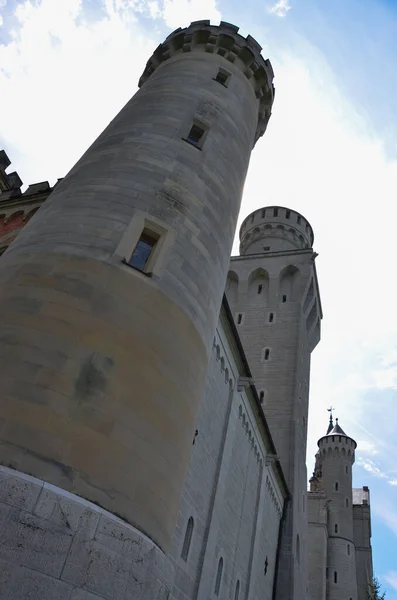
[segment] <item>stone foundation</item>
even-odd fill
[[[165,554],[148,538],[133,527],[92,503],[36,478],[0,466],[0,600],[97,600],[101,599],[116,600],[165,600],[168,596],[173,576],[173,570]]]

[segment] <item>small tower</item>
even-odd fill
[[[306,597],[306,538],[307,524],[306,501],[307,486],[306,453],[310,363],[311,353],[320,339],[321,304],[315,266],[315,253],[312,248],[314,237],[310,224],[300,213],[282,206],[267,206],[248,215],[240,227],[240,256],[232,257],[228,277],[226,293],[254,378],[291,494],[281,541],[280,562],[276,587],[276,599],[301,600]]]
[[[266,129],[273,100],[273,72],[270,63],[261,56],[261,47],[251,36],[241,37],[236,26],[224,22],[214,27],[207,21],[197,21],[170,34],[149,59],[137,92],[80,159],[2,257],[0,265],[0,341],[2,396],[0,403],[0,463],[41,480],[58,487],[50,491],[65,502],[62,489],[95,503],[125,520],[125,530],[118,521],[118,539],[133,538],[127,553],[146,584],[132,574],[128,597],[168,597],[167,583],[160,578],[170,571],[165,562],[176,520],[198,409],[202,396],[215,328],[218,319],[246,174],[253,146]],[[74,557],[85,582],[94,559],[99,564],[113,562],[88,549],[88,543]],[[29,598],[43,597],[36,585]],[[58,596],[62,592],[53,592],[46,582],[48,597]]]
[[[327,600],[357,600],[357,592],[356,569],[353,524],[352,473],[352,468],[355,458],[356,441],[346,435],[336,419],[336,424],[332,429],[328,428],[327,434],[318,441],[318,452],[316,458],[315,478],[320,487],[326,494],[328,501],[328,526],[327,591]],[[311,491],[316,491],[313,487],[313,477],[311,483]]]

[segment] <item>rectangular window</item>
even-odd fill
[[[338,572],[334,571],[334,583],[337,583],[338,579],[337,573]]]
[[[301,222],[301,216],[298,215],[297,218],[297,224],[300,224]]]
[[[220,68],[214,80],[226,87],[227,87],[228,82],[230,77],[230,73],[229,73],[223,69]]]
[[[143,272],[148,273],[148,269],[150,257],[151,257],[160,236],[147,228],[144,228],[135,247],[128,264],[133,267]]]
[[[204,140],[204,135],[207,129],[205,125],[195,120],[192,125],[185,141],[195,146],[201,150]]]
[[[262,285],[258,285],[258,294],[261,294],[262,292],[263,285],[262,287]]]
[[[263,250],[265,251],[269,251],[270,250],[270,246],[263,246]]]
[[[286,303],[287,299],[287,297],[288,296],[284,295],[282,297],[282,302],[285,303]]]
[[[242,322],[242,314],[240,313],[239,312],[237,320],[237,324],[241,324]]]
[[[289,219],[291,214],[290,210],[286,210],[286,218]]]
[[[274,208],[273,211],[273,216],[276,217],[278,216],[278,208]]]

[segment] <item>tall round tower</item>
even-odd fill
[[[85,498],[120,516],[166,551],[169,547],[195,426],[196,411],[202,395],[211,344],[219,312],[245,177],[252,147],[265,130],[273,102],[272,69],[254,38],[239,36],[237,27],[227,23],[212,27],[208,21],[200,21],[173,32],[152,55],[140,80],[140,88],[54,191],[47,202],[0,260],[0,338],[2,395],[0,407],[0,462],[58,487]],[[74,564],[84,571],[85,549],[74,555]]]
[[[321,487],[326,493],[329,500],[328,507],[328,523],[327,600],[340,600],[342,596],[348,600],[357,600],[357,590],[355,556],[355,548],[353,538],[352,474],[352,467],[355,457],[356,442],[346,434],[339,425],[336,418],[336,425],[328,428],[328,433],[318,441],[319,450],[316,459],[316,470],[313,477],[321,480]]]

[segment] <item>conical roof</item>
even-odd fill
[[[338,418],[336,418],[336,423],[334,427],[330,430],[330,428],[328,428],[327,435],[332,435],[336,434],[343,435],[347,437],[347,435],[339,425],[338,422]]]

